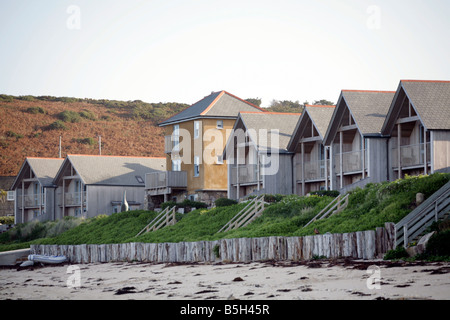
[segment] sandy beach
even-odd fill
[[[409,263],[399,262],[333,260],[335,261],[314,261],[298,263],[284,262],[274,262],[223,264],[159,264],[137,263],[116,263],[46,266],[36,266],[24,268],[0,268],[0,299],[50,300],[69,299],[73,300],[82,299],[90,300],[117,299],[207,300],[214,299],[265,300],[279,299],[286,300],[296,299],[317,300],[337,299],[341,300],[378,299],[450,299],[450,263]]]

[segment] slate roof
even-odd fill
[[[294,151],[295,147],[295,142],[302,137],[300,135],[303,133],[304,127],[308,118],[311,119],[321,138],[323,139],[326,133],[335,109],[335,105],[305,105],[304,112],[300,117],[292,135],[291,140],[287,147],[289,151]]]
[[[112,156],[76,155],[68,155],[65,161],[55,179],[55,184],[62,178],[63,168],[70,162],[85,184],[90,185],[105,185],[128,186],[144,186],[145,184],[137,180],[136,176],[141,177],[145,182],[145,174],[156,171],[165,171],[166,158],[138,157]]]
[[[217,92],[214,92],[177,114],[159,124],[161,126],[169,125],[170,124],[200,118],[216,117],[217,118],[237,118],[239,112],[243,111],[264,112],[264,110],[225,91],[221,91]]]
[[[64,159],[60,158],[43,158],[27,157],[22,165],[22,166],[11,187],[11,189],[15,189],[23,177],[24,171],[28,165],[42,186],[46,187],[53,186],[53,180],[58,172]]]
[[[390,135],[387,131],[392,130],[394,124],[397,119],[399,110],[401,106],[401,101],[397,101],[403,96],[404,91],[425,126],[428,130],[450,130],[450,81],[407,80],[401,80],[395,96],[390,107],[386,121],[383,127],[383,132]],[[389,122],[390,130],[386,130],[386,127]],[[395,112],[395,119],[391,119]]]
[[[383,125],[395,93],[395,91],[377,91],[355,90],[342,90],[326,134],[324,138],[324,144],[329,145],[334,138],[346,107],[348,108],[355,121],[356,125],[361,133],[366,136],[381,136],[381,130]]]
[[[300,117],[300,113],[277,113],[267,112],[263,113],[247,112],[240,112],[239,117],[245,126],[246,130],[249,132],[249,136],[256,145],[259,151],[265,152],[266,151],[276,151],[271,144],[271,137],[270,130],[275,129],[279,130],[278,136],[279,140],[278,151],[280,153],[286,153],[288,144],[298,121]]]

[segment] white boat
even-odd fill
[[[57,256],[41,255],[33,254],[28,256],[28,260],[31,261],[45,263],[53,264],[57,264],[62,263],[67,261],[67,260],[66,256]]]

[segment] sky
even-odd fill
[[[43,95],[122,100],[142,100],[146,102],[178,102],[192,104],[214,91],[225,90],[241,98],[260,98],[265,108],[273,100],[312,101],[325,99],[336,102],[342,89],[376,90],[396,90],[400,79],[450,80],[450,1],[446,0],[290,0],[267,1],[163,0],[69,0],[0,0],[0,93],[14,95]]]

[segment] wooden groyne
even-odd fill
[[[393,249],[395,244],[395,229],[393,223],[386,223],[384,227],[373,230],[339,234],[328,234],[298,237],[286,237],[278,236],[255,238],[244,238],[224,239],[212,241],[183,242],[173,243],[141,243],[137,242],[116,244],[49,245],[30,245],[31,254],[60,255],[65,255],[71,263],[134,262],[166,263],[223,262],[251,262],[272,260],[283,261],[296,261],[309,260],[315,257],[337,258],[344,257],[363,259],[369,259],[381,258],[389,250]]]

